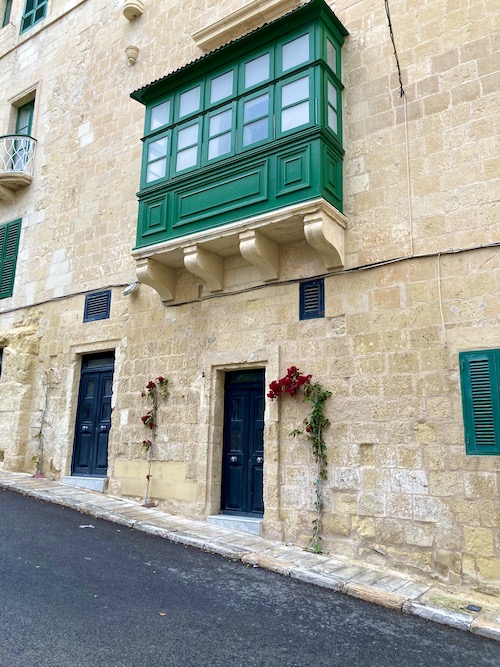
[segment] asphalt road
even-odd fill
[[[386,667],[500,667],[500,644],[397,612],[208,554],[7,491],[0,489],[0,667]]]

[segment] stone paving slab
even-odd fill
[[[0,487],[17,491],[22,494],[75,509],[83,514],[110,521],[187,546],[204,550],[257,567],[265,568],[285,576],[384,606],[498,641],[500,641],[500,599],[460,587],[440,587],[434,582],[389,570],[384,564],[376,565],[372,562],[359,562],[352,559],[309,552],[298,546],[287,545],[256,536],[169,514],[154,508],[146,508],[134,501],[65,485],[46,479],[33,477],[25,473],[13,473],[0,469]],[[470,603],[481,607],[480,612],[467,612],[466,607]]]

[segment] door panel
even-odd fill
[[[225,414],[223,460],[223,478],[221,510],[226,513],[262,516],[263,510],[263,462],[264,394],[264,372],[253,370],[227,374],[225,388]]]
[[[98,368],[101,357],[85,357],[82,366],[73,455],[72,475],[107,476],[107,462],[109,431],[111,427],[111,405],[113,374],[113,368],[109,366],[109,359],[106,360],[108,367]]]

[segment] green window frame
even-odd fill
[[[35,99],[34,99],[19,107],[17,111],[15,134],[20,135],[31,136],[33,120]]]
[[[459,360],[466,455],[500,455],[500,349],[460,352]]]
[[[6,0],[4,10],[2,24],[2,28],[9,24],[10,20],[12,4],[12,0]]]
[[[207,164],[234,155],[235,146],[236,107],[234,103],[215,109],[207,114],[203,136],[204,160]]]
[[[14,283],[17,260],[21,227],[21,219],[0,225],[0,299],[12,296]]]
[[[271,87],[264,87],[242,98],[239,105],[238,114],[238,133],[240,150],[244,151],[264,144],[268,144],[273,139],[272,132],[272,122],[274,114],[273,105],[273,95]]]
[[[278,137],[299,131],[315,124],[316,120],[314,109],[315,70],[308,69],[293,76],[289,76],[278,83],[276,87],[276,133]]]
[[[205,100],[207,108],[224,103],[234,97],[236,93],[237,73],[234,67],[227,67],[219,71],[215,72],[209,76],[206,82]]]
[[[169,157],[170,151],[171,133],[167,132],[155,136],[147,141],[144,152],[145,165],[144,167],[145,185],[165,179],[169,177]]]
[[[47,10],[48,0],[26,0],[21,22],[20,35],[45,18]]]
[[[311,63],[315,52],[314,45],[314,40],[315,30],[311,28],[307,28],[287,35],[278,42],[276,48],[276,77],[283,77]]]
[[[180,125],[176,126],[174,130],[174,135],[173,160],[172,169],[175,174],[182,173],[199,167],[200,161],[202,138],[202,119],[198,117]]]

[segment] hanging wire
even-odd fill
[[[400,97],[403,98],[405,94],[402,81],[401,69],[400,66],[396,47],[390,14],[389,4],[388,0],[384,0],[390,35],[390,36],[394,51],[394,55],[396,62],[398,74],[400,90]]]
[[[441,325],[442,332],[444,340],[444,347],[447,348],[448,346],[447,338],[447,334],[444,317],[443,306],[443,302],[441,286],[441,253],[439,252],[437,256],[437,279],[438,293],[440,313]]]
[[[408,200],[409,239],[410,247],[410,254],[413,258],[414,253],[413,240],[413,223],[412,200],[410,166],[408,129],[407,106],[407,98],[404,89],[402,79],[401,69],[397,52],[390,14],[389,0],[384,0],[386,13],[391,40],[398,74],[400,97],[403,101],[405,137],[406,157],[407,184]]]

